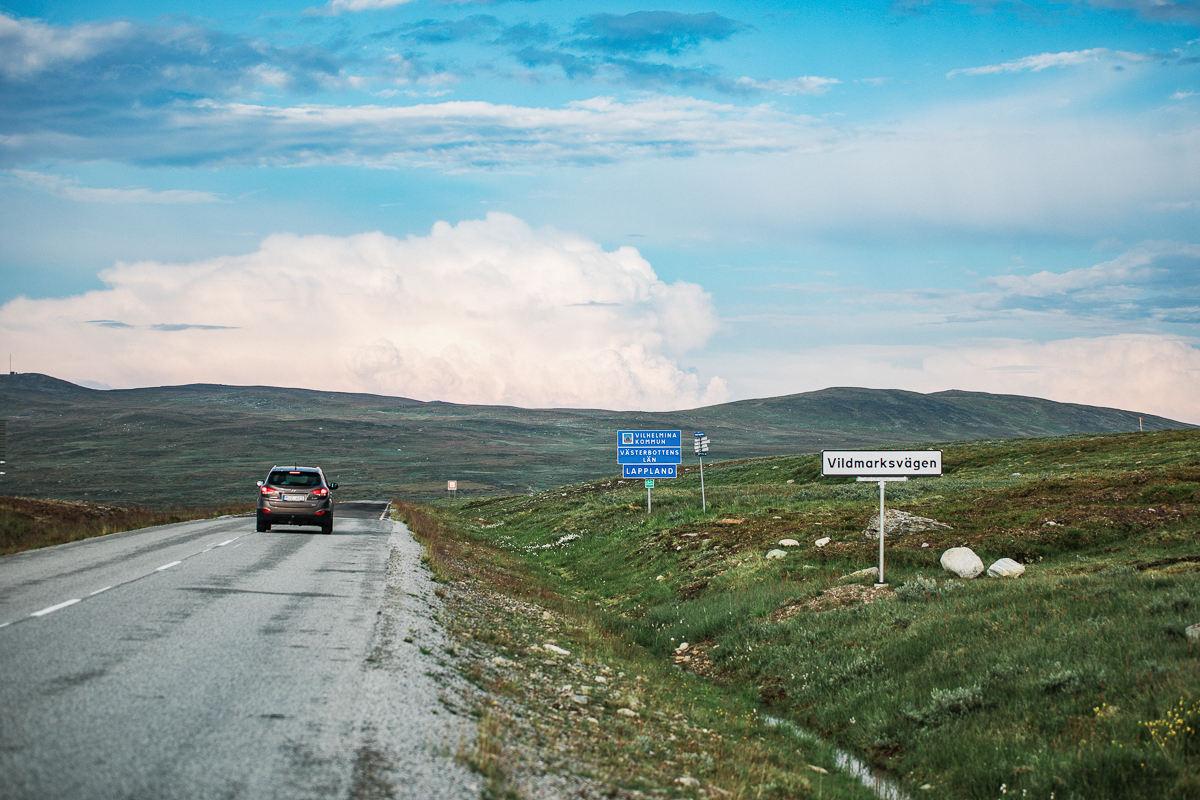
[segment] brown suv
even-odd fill
[[[331,492],[338,487],[337,483],[327,483],[321,468],[298,466],[274,466],[265,481],[257,481],[260,493],[257,508],[257,532],[265,532],[271,530],[272,525],[286,524],[319,526],[323,534],[331,534],[333,529],[333,504]]]

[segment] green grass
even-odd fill
[[[944,444],[945,477],[889,486],[889,505],[950,523],[954,529],[888,543],[888,580],[900,596],[867,605],[783,614],[837,586],[846,573],[876,564],[877,545],[860,534],[878,504],[874,485],[819,478],[814,455],[715,463],[705,471],[710,509],[701,512],[697,476],[691,473],[654,491],[654,513],[647,516],[641,483],[601,481],[538,494],[460,504],[451,510],[464,534],[502,549],[610,632],[665,660],[682,641],[701,645],[711,660],[710,680],[840,744],[895,774],[923,797],[1153,798],[1197,796],[1200,747],[1200,664],[1182,629],[1200,620],[1200,562],[1200,472],[1200,432],[1168,432]],[[950,580],[937,561],[945,548],[970,545],[986,563],[1008,556],[1028,565],[1021,579]],[[784,537],[803,543],[778,562],[763,558]],[[811,544],[822,535],[833,539],[824,549]]]

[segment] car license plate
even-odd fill
[[[290,502],[302,502],[307,499],[307,495],[285,495],[283,500]]]

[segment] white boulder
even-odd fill
[[[908,535],[928,531],[951,530],[951,526],[933,519],[919,516],[903,511],[895,509],[887,509],[885,537],[890,538],[894,536]],[[867,528],[862,532],[865,538],[878,540],[879,534],[879,515],[876,514],[870,518]]]
[[[955,574],[961,578],[969,579],[977,576],[983,572],[984,566],[981,560],[970,548],[962,547],[948,549],[943,553],[940,559],[941,566],[946,570]]]
[[[993,563],[987,570],[987,576],[995,578],[1013,578],[1018,577],[1025,572],[1025,567],[1021,564],[1012,559],[1006,558],[1002,558]]]
[[[799,546],[799,542],[794,539],[786,538],[779,541],[779,545],[783,547],[794,547]]]
[[[787,555],[785,551],[777,549],[773,549],[766,554],[766,559],[770,560],[781,559]]]
[[[825,537],[818,539],[814,542],[815,546],[819,547],[823,547],[827,545],[831,541],[831,537]]]
[[[878,576],[878,567],[872,567],[853,572],[840,578],[840,581],[858,580],[869,577],[876,580]]]

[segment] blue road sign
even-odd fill
[[[677,430],[628,430],[618,432],[618,463],[622,465],[677,464],[682,463],[681,452],[681,432]]]
[[[666,464],[634,465],[626,464],[622,466],[622,478],[676,478],[676,464]]]

